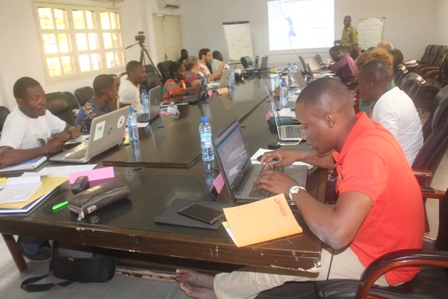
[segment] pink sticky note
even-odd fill
[[[207,97],[210,98],[213,94],[213,92],[210,88],[207,92]]]
[[[217,194],[221,194],[220,193],[225,183],[221,171],[217,177],[216,177],[214,181],[211,189],[215,188],[217,192]]]
[[[83,176],[87,176],[88,178],[90,187],[92,187],[108,181],[113,181],[114,179],[114,171],[113,167],[107,167],[103,168],[95,169],[92,170],[80,172],[73,173],[69,174],[69,180],[70,184],[73,184],[78,177]]]
[[[160,110],[159,114],[162,115],[171,116],[171,113],[168,113],[168,112],[164,110]]]
[[[270,118],[274,116],[271,110],[269,110],[266,115],[266,121],[269,121]]]

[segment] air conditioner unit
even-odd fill
[[[158,6],[162,8],[179,8],[181,4],[181,0],[158,0]]]

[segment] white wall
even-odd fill
[[[125,46],[135,43],[134,37],[138,31],[145,31],[147,48],[151,57],[156,65],[152,17],[154,13],[181,15],[181,24],[183,47],[187,49],[191,55],[196,55],[200,48],[207,47],[213,50],[219,49],[227,57],[222,22],[250,20],[254,55],[269,55],[270,64],[297,61],[296,55],[292,53],[274,55],[268,51],[267,19],[267,7],[266,0],[182,0],[182,6],[178,9],[159,8],[156,0],[125,0],[115,6],[120,8],[122,16],[123,40]],[[447,0],[335,0],[335,38],[339,37],[343,26],[342,22],[344,15],[351,14],[355,28],[360,18],[382,16],[386,17],[384,38],[393,42],[394,46],[402,50],[406,59],[421,57],[427,44],[434,43],[448,44],[446,33],[448,22],[444,13],[448,8]],[[92,84],[94,76],[63,83],[49,84],[45,81],[44,70],[41,58],[37,32],[35,26],[33,0],[0,0],[0,104],[12,108],[16,105],[12,92],[12,86],[17,79],[23,76],[31,76],[41,83],[46,92],[63,91],[73,91],[80,87]],[[87,0],[58,0],[58,2],[112,7],[112,4]],[[140,47],[137,45],[125,51],[126,61],[140,59]],[[314,51],[309,51],[303,56],[314,55]],[[321,54],[328,55],[326,51]]]
[[[182,24],[185,41],[184,46],[192,54],[197,55],[198,49],[206,47],[215,50],[221,50],[224,56],[227,51],[222,26],[222,22],[237,21],[250,21],[254,55],[264,56],[269,55],[269,63],[284,63],[297,60],[296,55],[292,52],[277,55],[269,53],[268,44],[267,17],[267,6],[266,1],[260,0],[189,0],[195,5],[185,5],[185,13]],[[407,59],[420,58],[427,44],[432,43],[434,39],[435,16],[437,0],[335,0],[335,39],[339,39],[343,26],[343,19],[345,15],[351,15],[355,29],[360,18],[377,17],[386,17],[384,39],[392,41],[395,47],[401,49]],[[314,55],[314,50],[300,51],[303,56]],[[322,54],[328,56],[325,50]]]
[[[436,9],[435,23],[435,27],[434,44],[439,44],[448,45],[448,19],[446,15],[448,11],[448,1],[446,0],[437,0]]]

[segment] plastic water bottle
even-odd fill
[[[139,140],[139,136],[137,123],[137,119],[136,114],[132,106],[131,105],[129,109],[128,124],[128,132],[129,140],[132,142],[138,141]]]
[[[292,74],[291,65],[292,64],[288,63],[287,70],[288,82],[288,86],[292,85],[291,84],[292,78]]]
[[[143,89],[141,93],[141,101],[143,108],[143,113],[150,113],[150,107],[149,98],[147,93],[145,89]]]
[[[296,63],[294,63],[293,68],[293,73],[297,72],[298,71],[298,67]]]
[[[282,78],[282,82],[281,85],[279,99],[280,97],[280,109],[287,108],[288,108],[288,103],[287,92],[285,78]]]
[[[214,151],[212,143],[212,129],[211,125],[208,121],[208,117],[202,117],[201,119],[201,123],[199,126],[199,130],[201,142],[201,148],[202,160],[205,162],[214,161]]]
[[[235,81],[235,77],[233,69],[229,76],[228,88],[232,91],[234,87]]]

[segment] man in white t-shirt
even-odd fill
[[[146,79],[146,72],[144,67],[141,62],[134,61],[130,61],[126,66],[127,77],[123,78],[120,85],[119,90],[119,103],[120,107],[128,105],[132,105],[135,111],[142,111],[142,106],[140,96],[140,86]]]
[[[361,97],[365,103],[375,102],[372,114],[372,119],[380,123],[394,135],[405,153],[407,160],[411,166],[416,156],[423,144],[423,135],[421,122],[414,104],[411,98],[404,92],[397,87],[392,88],[391,84],[393,77],[393,71],[389,64],[383,61],[374,61],[364,65],[361,69],[358,75],[359,88]]]
[[[7,118],[4,125],[0,142],[0,168],[19,163],[24,162],[37,157],[50,154],[54,154],[60,151],[68,140],[76,138],[81,135],[79,129],[67,123],[54,115],[46,109],[46,104],[45,93],[38,81],[28,77],[21,77],[14,85],[13,90],[18,106],[14,108]],[[49,248],[42,246],[46,240],[39,239],[28,237],[20,237],[18,242],[23,254],[32,260],[41,261],[51,259],[52,252]]]
[[[209,68],[208,68],[207,64],[210,64],[212,58],[210,49],[206,48],[204,48],[199,51],[198,56],[200,64],[201,69],[199,70],[205,75],[203,76],[208,76],[208,81],[213,81],[221,78],[221,71],[222,71],[226,63],[222,62],[221,63],[216,70],[212,73],[211,73]]]
[[[224,60],[222,55],[221,52],[217,51],[213,51],[212,55],[213,59],[211,61],[212,72],[214,72],[218,70],[223,63]],[[231,67],[227,64],[224,64],[223,68],[220,70],[226,70],[230,68]]]

